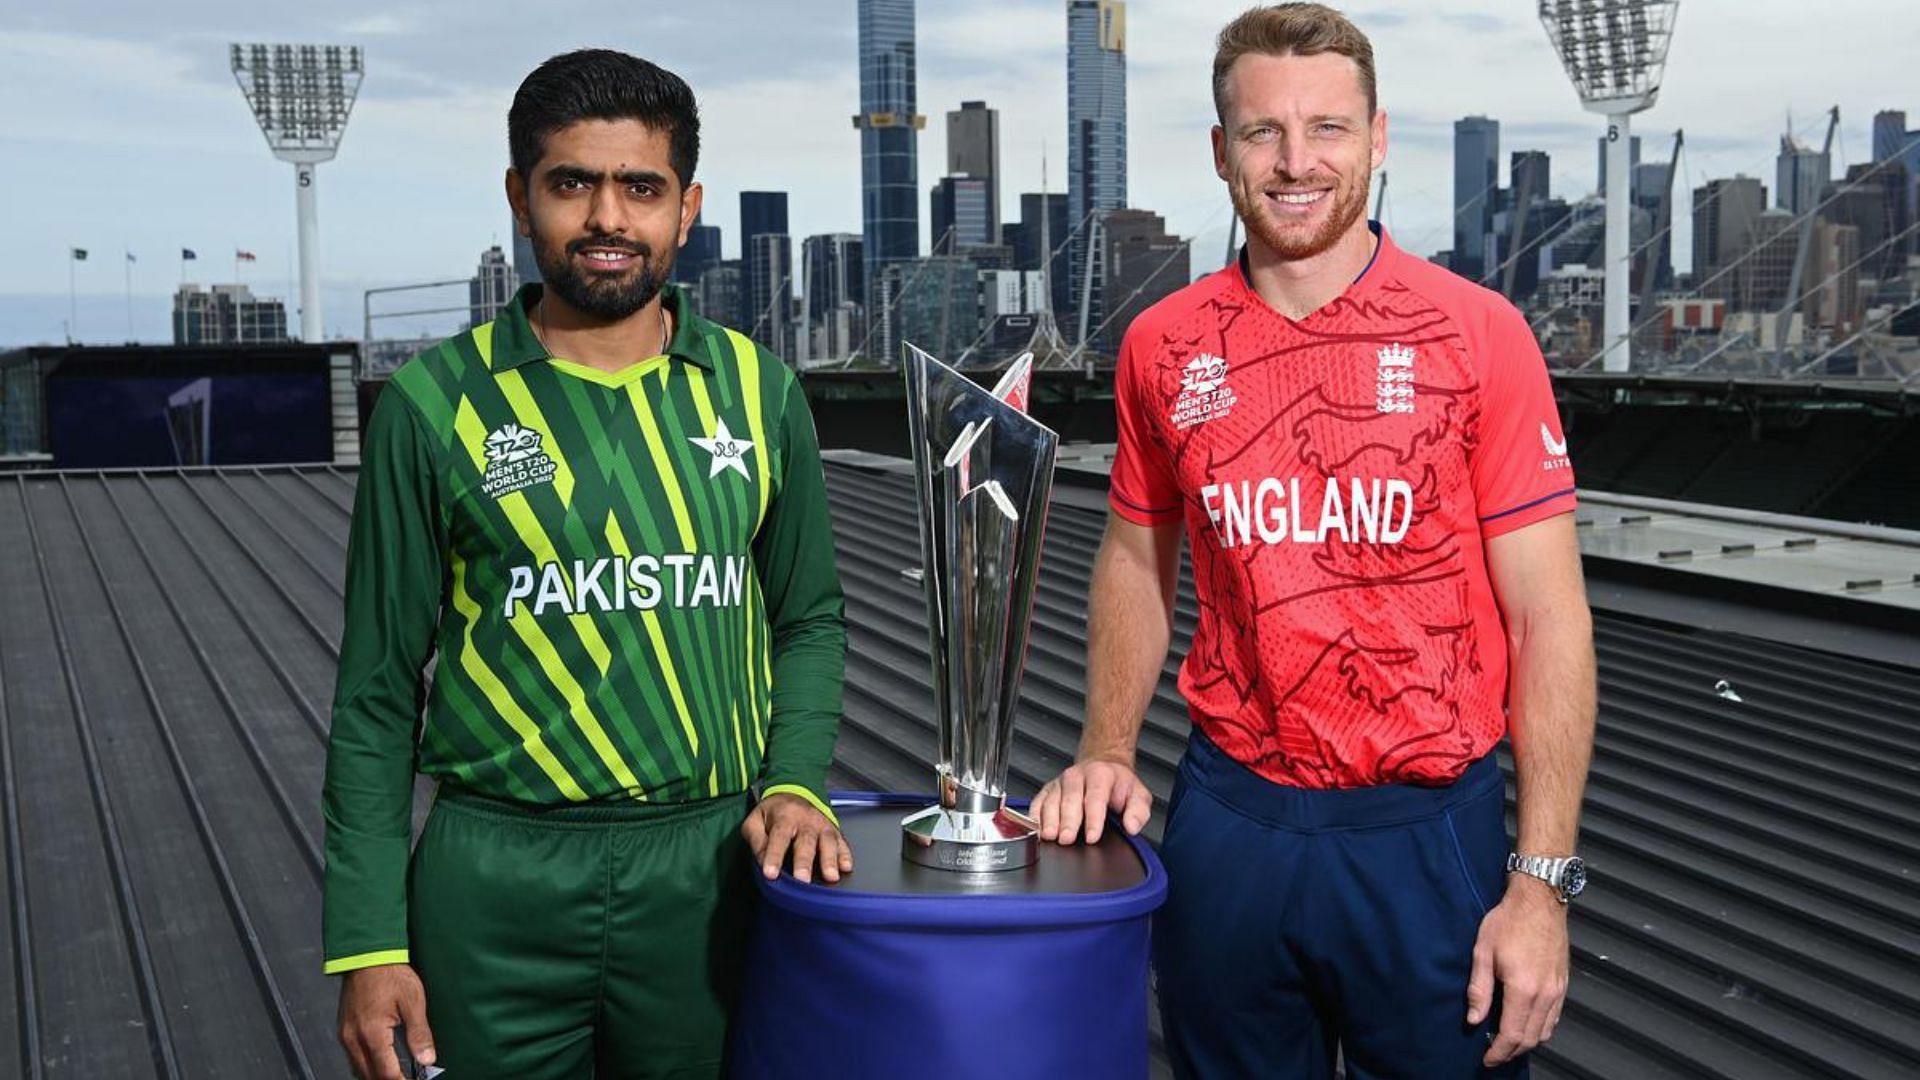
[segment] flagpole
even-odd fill
[[[74,344],[77,325],[77,287],[76,282],[77,274],[76,265],[78,260],[74,255],[74,250],[70,246],[69,263],[70,293],[70,315],[68,333],[68,344]]]
[[[131,252],[123,247],[125,280],[125,296],[127,327],[127,342],[131,345],[134,341],[131,296],[131,267],[134,261]]]

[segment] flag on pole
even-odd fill
[[[87,249],[81,248],[73,248],[71,251],[71,256],[74,261],[86,261],[88,254]]]
[[[236,250],[235,257],[237,261],[250,262],[258,260],[255,254],[251,252],[243,250]]]
[[[181,257],[183,261],[188,260],[197,260],[197,255],[191,248],[181,248]]]
[[[130,264],[137,263],[137,258],[132,252],[126,252],[126,261]]]

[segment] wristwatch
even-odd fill
[[[1540,879],[1558,890],[1558,898],[1563,905],[1582,893],[1587,883],[1587,871],[1584,861],[1577,856],[1558,857],[1509,853],[1506,868],[1508,873],[1521,873]]]

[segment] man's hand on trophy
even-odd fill
[[[1075,843],[1084,825],[1086,843],[1097,843],[1103,833],[1108,810],[1118,813],[1128,835],[1138,834],[1151,817],[1152,793],[1128,764],[1096,759],[1077,763],[1043,786],[1028,811],[1040,823],[1040,838],[1066,845]]]
[[[775,793],[764,798],[751,810],[740,829],[765,877],[770,880],[777,877],[790,851],[792,872],[799,881],[811,882],[817,864],[821,878],[828,883],[838,882],[841,876],[853,872],[854,862],[851,847],[827,816],[804,799],[789,793]]]

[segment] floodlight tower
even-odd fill
[[[323,338],[318,268],[315,166],[334,157],[363,77],[362,51],[357,47],[275,44],[233,44],[230,51],[232,71],[275,157],[295,165],[300,271],[301,338],[313,343]]]
[[[1656,101],[1680,0],[1539,0],[1538,14],[1586,110],[1607,116],[1604,321],[1603,369],[1610,372],[1624,372],[1630,367],[1629,240],[1631,114],[1648,109]]]

